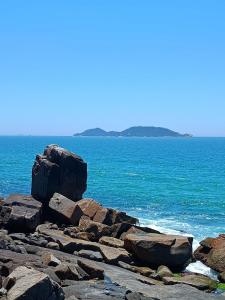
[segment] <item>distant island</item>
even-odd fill
[[[121,132],[117,131],[106,131],[100,128],[88,129],[81,133],[77,133],[73,135],[75,136],[79,136],[94,137],[100,136],[111,137],[190,137],[193,135],[187,134],[182,134],[163,127],[145,126],[135,126],[122,131]]]

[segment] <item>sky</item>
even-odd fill
[[[137,125],[166,127],[182,133],[190,133],[196,136],[225,136],[225,0],[219,0],[93,0],[41,0],[37,1],[23,0],[0,1],[0,135],[71,135],[89,128],[101,127],[106,130],[120,130]]]

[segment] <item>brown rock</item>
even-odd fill
[[[101,245],[100,247],[100,251],[105,261],[106,262],[110,264],[118,264],[119,261],[125,262],[129,263],[131,260],[129,253],[124,249],[120,248],[115,248],[107,246]]]
[[[79,206],[73,201],[57,193],[54,193],[53,197],[50,199],[49,206],[55,215],[55,216],[60,218],[61,222],[66,222],[75,225],[77,225],[82,215],[82,212]]]
[[[77,260],[78,265],[87,273],[88,273],[91,279],[97,278],[100,279],[104,279],[104,270],[98,266],[98,265],[93,262],[87,261],[89,262],[86,262],[82,260]]]
[[[99,210],[103,207],[93,199],[82,199],[76,203],[78,207],[79,207],[82,212],[82,215],[89,217],[91,219],[93,219],[97,212]]]
[[[46,266],[51,266],[55,267],[61,264],[61,261],[57,258],[50,252],[44,252],[42,255],[42,260],[43,264],[48,265]]]
[[[172,235],[150,234],[130,234],[125,237],[124,244],[125,249],[133,254],[141,261],[148,264],[154,268],[161,265],[165,265],[170,268],[174,270],[182,270],[190,260],[192,257],[192,238],[181,236]]]
[[[211,268],[215,270],[220,273],[224,272],[225,270],[225,250],[224,252],[225,246],[225,235],[222,234],[218,236],[220,237],[214,238],[208,238],[204,240],[200,243],[200,247],[194,252],[194,256],[196,259],[201,261]]]

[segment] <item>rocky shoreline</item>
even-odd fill
[[[139,220],[123,212],[104,207],[94,199],[82,198],[87,186],[87,164],[78,156],[56,145],[49,145],[44,151],[43,155],[37,155],[32,171],[32,180],[31,195],[11,195],[0,201],[0,299],[15,300],[57,300],[96,299],[100,300],[121,299],[134,300],[143,299],[224,299],[225,279],[225,235],[221,235],[217,238],[208,238],[201,242],[200,246],[193,254],[192,247],[193,237],[163,234],[151,228],[138,226]],[[198,260],[219,273],[217,281],[203,275],[184,271],[188,264]]]

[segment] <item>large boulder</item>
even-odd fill
[[[125,249],[131,253],[137,258],[143,262],[154,268],[164,265],[174,270],[178,271],[183,269],[190,261],[192,257],[192,238],[181,236],[173,235],[151,234],[129,234],[125,237],[124,241],[124,245]]]
[[[220,237],[214,238],[208,238],[200,242],[200,245],[194,253],[194,257],[198,260],[199,260],[205,264],[209,267],[221,273],[225,271],[225,234],[222,234],[218,236]]]
[[[31,192],[34,198],[43,201],[48,201],[52,197],[55,192],[59,193],[67,197],[72,200],[76,201],[81,199],[83,194],[86,190],[87,184],[87,165],[82,158],[71,152],[56,145],[49,145],[45,150],[43,155],[37,155],[33,166],[32,173],[32,187]]]
[[[19,266],[8,276],[7,281],[10,277],[16,282],[9,290],[7,294],[7,300],[34,300],[38,299],[43,300],[63,300],[65,297],[62,288],[55,282],[50,279],[49,276],[32,268],[28,268],[23,266]]]
[[[27,232],[34,231],[36,227],[40,224],[42,215],[42,205],[40,201],[35,200],[32,196],[28,195],[13,194],[8,197],[4,202],[4,203],[0,208],[0,221],[2,225],[15,232]]]

